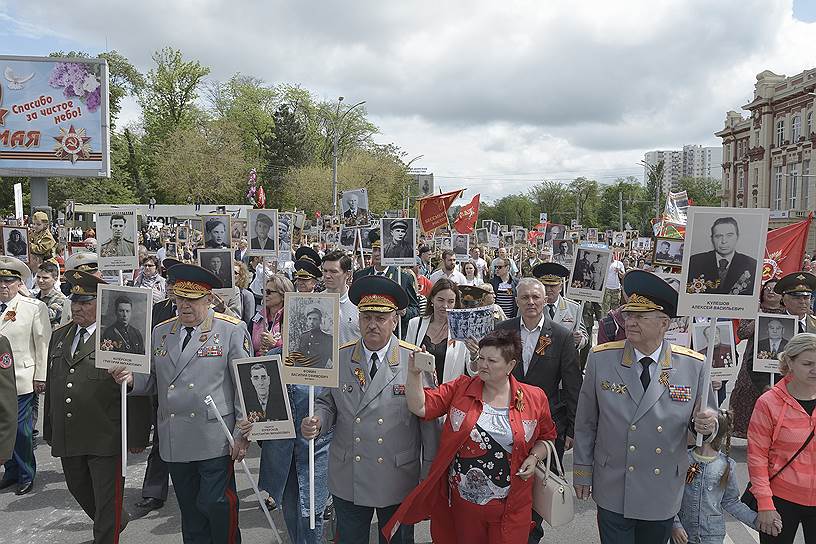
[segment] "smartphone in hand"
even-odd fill
[[[435,360],[433,355],[429,353],[425,352],[418,351],[414,353],[414,361],[416,368],[429,373],[435,373]]]

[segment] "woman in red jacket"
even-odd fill
[[[760,543],[792,543],[801,522],[805,542],[816,542],[816,440],[811,437],[815,424],[814,409],[816,405],[816,334],[803,333],[795,336],[789,341],[780,357],[780,370],[785,377],[757,399],[748,430],[748,466],[752,491],[757,500],[758,510],[757,526],[760,531]],[[786,467],[779,471],[793,457],[810,437],[811,438],[802,452]]]
[[[430,420],[447,415],[439,447],[428,476],[404,501],[383,530],[387,538],[402,523],[413,524],[430,517],[432,539],[439,544],[516,544],[527,541],[531,526],[532,487],[536,464],[546,453],[545,440],[555,440],[556,432],[546,395],[541,389],[517,382],[510,372],[521,358],[521,343],[518,331],[498,330],[490,333],[480,341],[475,377],[462,376],[435,389],[422,389],[420,371],[411,356],[405,390],[409,409],[419,417]]]

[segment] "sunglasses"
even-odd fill
[[[279,293],[278,291],[266,289],[265,292],[266,295],[276,294],[280,294]]]

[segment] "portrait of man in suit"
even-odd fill
[[[298,343],[298,352],[305,356],[303,363],[295,365],[316,368],[331,368],[332,364],[333,337],[322,330],[323,313],[320,309],[315,307],[309,310],[306,315],[306,320],[307,330],[301,334]]]
[[[343,221],[346,226],[364,225],[369,223],[368,210],[364,207],[368,204],[361,202],[361,194],[356,191],[350,192],[344,194],[342,199],[343,203]]]
[[[274,238],[270,236],[274,223],[272,217],[265,213],[258,213],[255,219],[254,226],[254,235],[250,241],[250,249],[255,250],[260,250],[275,251],[275,243]]]
[[[243,371],[242,382],[250,381],[252,388],[244,388],[244,398],[248,420],[254,422],[287,420],[288,418],[278,373],[267,367],[270,363],[254,363],[250,366],[248,378],[244,368],[239,368]]]
[[[765,352],[770,355],[770,358],[777,358],[779,353],[783,351],[789,339],[785,337],[785,327],[781,320],[772,318],[765,322],[767,335],[759,340],[757,348],[759,353]]]
[[[661,241],[659,245],[658,244],[658,249],[655,255],[655,259],[664,262],[672,261],[671,260],[670,250],[671,246],[670,242],[666,241]]]
[[[210,252],[200,251],[199,255],[201,262],[201,266],[209,271],[221,280],[225,288],[233,286],[232,278],[231,253],[228,249],[223,251],[216,251]]]
[[[740,235],[740,226],[734,217],[718,217],[711,226],[710,234],[711,250],[691,255],[689,262],[688,283],[693,292],[703,292],[712,294],[753,295],[757,262],[755,258],[736,251]]]

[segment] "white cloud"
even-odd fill
[[[152,51],[169,44],[212,68],[212,78],[225,79],[236,72],[255,75],[272,83],[296,82],[330,100],[344,94],[348,103],[366,99],[369,112],[382,128],[381,140],[400,144],[410,157],[425,154],[417,164],[444,176],[472,177],[470,186],[482,189],[486,199],[523,189],[542,178],[593,175],[606,182],[619,173],[641,173],[636,164],[647,149],[675,147],[688,143],[719,144],[712,133],[721,128],[725,113],[751,100],[755,75],[765,69],[790,75],[815,66],[811,53],[816,45],[816,26],[793,19],[792,0],[687,0],[610,2],[513,0],[502,2],[447,1],[388,2],[365,0],[349,3],[324,2],[191,0],[181,1],[147,0],[137,3],[74,0],[68,10],[58,0],[38,0],[14,17],[26,23],[57,30],[80,44],[108,43],[146,71]],[[125,119],[138,110],[125,107]],[[9,13],[0,0],[0,14]]]

